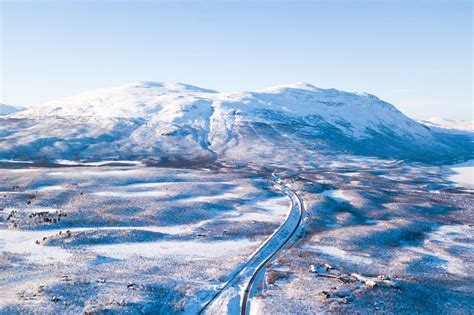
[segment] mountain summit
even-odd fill
[[[180,83],[162,83],[145,81],[109,88],[90,91],[48,102],[31,109],[9,115],[2,118],[0,130],[0,159],[28,159],[47,161],[59,159],[83,160],[136,159],[161,163],[202,162],[218,160],[236,163],[312,163],[319,157],[331,154],[350,154],[438,162],[457,159],[472,154],[470,135],[457,135],[440,133],[407,117],[390,104],[370,94],[346,92],[334,89],[321,89],[306,83],[298,83],[273,87],[252,92],[231,92],[224,93]]]

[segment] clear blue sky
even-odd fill
[[[434,116],[457,119],[472,119],[472,22],[473,10],[471,1],[420,2],[408,1],[389,2],[359,1],[320,2],[314,1],[247,1],[235,2],[199,1],[173,2],[169,1],[125,2],[101,1],[9,2],[1,0],[1,86],[0,103],[29,106],[86,90],[143,80],[182,82],[223,91],[257,89],[279,84],[304,81],[320,87],[372,93],[394,104],[409,116],[423,118]]]

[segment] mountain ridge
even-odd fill
[[[7,115],[21,111],[26,110],[26,108],[24,107],[9,105],[1,103],[0,104],[0,116],[3,115]]]
[[[298,164],[311,163],[311,159],[321,155],[336,153],[419,160],[442,160],[472,153],[469,149],[460,148],[460,143],[469,143],[469,136],[455,136],[434,131],[406,116],[392,105],[368,93],[353,93],[332,89],[322,89],[303,82],[281,85],[256,91],[236,92],[220,92],[182,83],[170,83],[141,81],[115,87],[88,91],[42,104],[36,107],[4,117],[4,128],[0,127],[0,158],[44,160],[69,159],[92,160],[115,159],[145,159],[159,162],[232,160],[236,163],[286,163],[290,161]]]

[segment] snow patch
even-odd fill
[[[311,245],[305,245],[308,247],[321,253],[341,260],[358,264],[364,264],[368,265],[373,263],[373,260],[369,258],[356,255],[352,252],[348,252],[344,250],[334,246]]]
[[[474,160],[469,160],[469,161],[449,166],[447,167],[456,173],[449,176],[447,179],[456,183],[460,186],[463,186],[474,190]]]
[[[108,197],[119,197],[123,198],[136,197],[134,198],[141,197],[163,197],[167,195],[167,193],[162,191],[154,190],[150,191],[101,191],[93,193],[94,195]]]
[[[321,193],[322,195],[330,198],[334,200],[339,203],[345,202],[349,202],[349,203],[355,198],[344,190],[338,190],[340,189],[337,190],[326,190]]]
[[[112,160],[108,161],[90,162],[84,162],[68,160],[56,160],[56,163],[60,165],[71,166],[104,166],[113,164],[116,165],[134,165],[141,166],[145,165],[143,163],[139,161],[125,160]]]
[[[35,241],[43,238],[51,233],[53,231],[24,231],[0,229],[0,252],[8,252],[23,255],[30,261],[36,263],[44,264],[61,262],[62,263],[68,262],[73,256],[73,254],[64,249],[57,247],[51,248],[35,244]]]
[[[185,259],[193,260],[197,257],[215,258],[234,253],[238,253],[243,250],[251,246],[255,246],[259,243],[257,241],[239,240],[234,240],[230,241],[215,241],[211,242],[189,241],[164,241],[143,243],[104,245],[90,247],[89,250],[97,254],[120,259],[125,259],[136,256],[151,258],[166,256],[174,256],[178,255]]]

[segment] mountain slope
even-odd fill
[[[24,110],[25,110],[25,108],[17,106],[8,105],[0,103],[0,116],[2,115],[6,115]]]
[[[290,84],[252,92],[222,93],[189,85],[151,82],[139,82],[113,88],[96,90],[42,104],[38,107],[1,118],[0,135],[0,159],[29,159],[47,161],[59,159],[90,160],[121,159],[137,159],[160,163],[199,163],[217,160],[238,164],[255,163],[292,163],[300,165],[315,163],[318,158],[332,154],[353,154],[425,161],[439,161],[457,159],[473,153],[469,135],[447,135],[437,132],[405,116],[393,106],[372,95],[345,92],[333,89],[320,89],[305,83]]]
[[[470,132],[474,132],[474,122],[473,120],[469,121],[461,121],[445,119],[434,117],[431,118],[426,120],[421,120],[420,123],[424,124],[430,127],[435,128],[449,129],[453,132],[457,132],[457,131],[461,132],[466,131]]]

